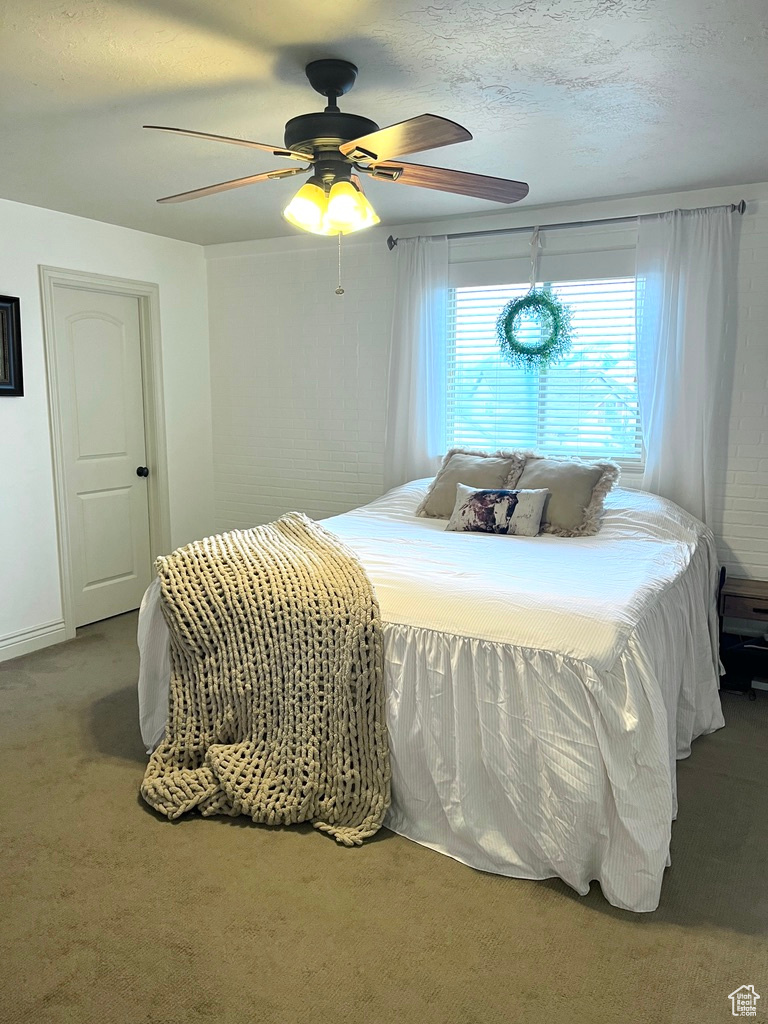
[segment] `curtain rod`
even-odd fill
[[[541,230],[559,229],[572,227],[636,221],[638,215],[633,216],[618,217],[540,225]],[[512,233],[535,230],[536,225],[525,226],[452,233],[447,233],[446,238],[451,239],[473,237],[481,237],[505,233]],[[742,216],[746,210],[746,201],[742,199],[737,203],[729,203],[731,212],[737,212]],[[390,235],[387,240],[387,245],[390,251],[398,244],[399,239]],[[440,237],[432,235],[427,237]]]

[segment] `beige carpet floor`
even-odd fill
[[[768,693],[752,703],[742,696],[724,695],[727,729],[696,741],[691,759],[679,764],[680,811],[659,911],[637,916],[609,906],[596,884],[584,899],[557,880],[534,882],[485,875],[385,831],[362,848],[348,850],[307,826],[277,831],[242,820],[187,819],[172,825],[146,807],[138,796],[145,758],[137,726],[135,613],[84,628],[75,640],[0,666],[0,778],[2,885],[0,944],[0,1019],[4,1022],[123,1024],[218,1022],[225,1024],[369,1024],[515,1024],[519,1022],[698,1024],[733,1021],[727,994],[748,983],[762,995],[757,1020],[768,1018]]]

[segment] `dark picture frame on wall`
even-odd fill
[[[0,397],[15,396],[23,396],[22,354],[21,345],[20,298],[0,295]]]

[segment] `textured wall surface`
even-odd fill
[[[718,445],[724,486],[715,498],[716,513],[714,525],[721,561],[733,575],[768,579],[768,202],[768,198],[750,203],[748,214],[742,218],[739,263],[738,313],[733,383],[726,381],[723,412],[727,425]]]
[[[300,250],[265,242],[263,253],[209,259],[212,379],[212,399],[215,410],[213,435],[217,529],[249,528],[295,508],[317,519],[348,510],[381,494],[386,380],[390,332],[393,261],[381,239],[376,243],[356,243],[345,248],[344,296],[337,296],[337,254],[333,243]]]

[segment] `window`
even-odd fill
[[[624,277],[544,285],[572,311],[572,348],[561,360],[545,370],[532,371],[510,366],[500,355],[496,333],[496,320],[506,302],[527,292],[529,285],[461,287],[452,288],[449,306],[447,406],[447,446],[491,448],[534,448],[551,454],[587,457],[609,457],[639,467],[643,457],[637,394],[635,339],[635,278]],[[522,322],[519,337],[536,344],[540,325],[531,320]]]

